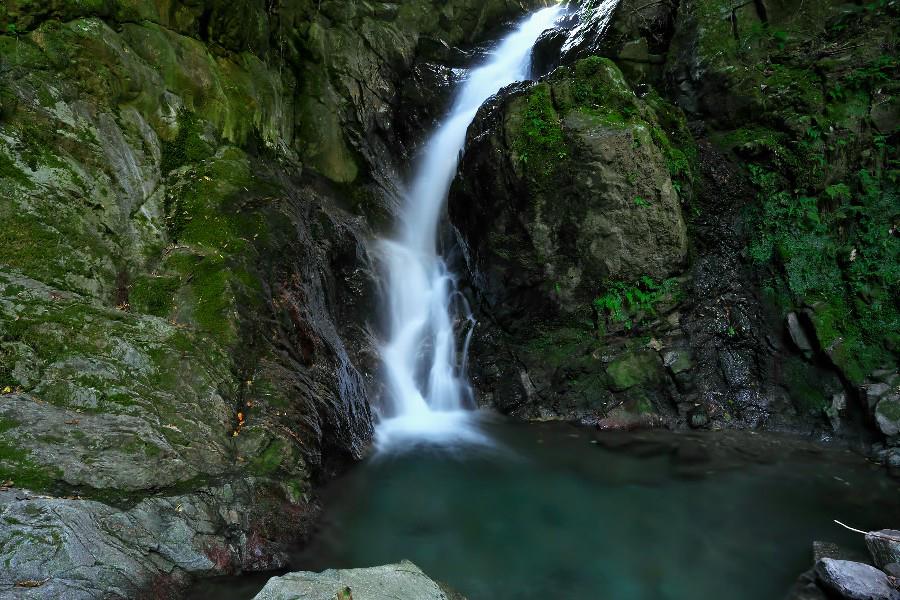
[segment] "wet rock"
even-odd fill
[[[611,381],[611,388],[615,391],[623,391],[641,384],[657,382],[661,379],[660,366],[659,360],[656,354],[651,352],[640,352],[631,354],[627,354],[613,362],[606,369]]]
[[[817,583],[814,568],[802,574],[795,583],[785,598],[785,600],[828,600],[824,591]]]
[[[830,591],[848,600],[900,600],[900,593],[891,586],[885,573],[869,565],[850,561],[825,558],[817,563],[815,568],[817,579],[821,585]]]
[[[895,96],[886,95],[884,96],[879,95],[873,102],[870,112],[870,116],[877,130],[884,134],[889,134],[895,130],[900,124],[900,100]]]
[[[806,354],[811,355],[814,348],[813,343],[810,341],[796,312],[792,312],[787,315],[786,319],[788,331],[793,342],[798,349]]]
[[[887,529],[876,531],[868,532],[865,537],[866,545],[871,555],[875,565],[880,568],[884,569],[886,565],[893,563],[900,563],[900,531]]]
[[[441,584],[431,579],[410,561],[405,561],[396,564],[360,569],[328,570],[320,573],[296,572],[272,578],[253,600],[332,600],[336,598],[342,600],[445,600],[453,599],[464,600],[462,596],[442,588]]]
[[[636,0],[591,0],[580,4],[578,10],[554,32],[553,37],[564,41],[555,43],[561,64],[570,64],[579,59],[593,55],[605,56],[618,60],[630,81],[656,81],[662,70],[658,68],[646,68],[664,63],[662,55],[667,49],[672,33],[677,5],[669,3],[649,3]]]
[[[707,426],[709,422],[709,418],[704,407],[697,407],[689,413],[689,424],[691,428],[697,429],[702,428]]]
[[[868,407],[870,411],[874,411],[882,397],[884,397],[892,388],[886,383],[878,382],[876,383],[868,383],[861,386],[860,390],[867,407]]]
[[[831,423],[833,431],[840,431],[842,419],[846,411],[847,407],[847,397],[845,392],[839,392],[832,395],[831,401],[830,405],[825,409]]]
[[[144,590],[168,588],[174,593],[186,584],[189,576],[204,576],[283,567],[287,559],[283,546],[274,542],[279,530],[299,535],[307,527],[311,515],[301,505],[276,502],[278,484],[252,482],[202,488],[191,494],[145,499],[126,511],[96,501],[38,496],[22,491],[0,491],[0,558],[5,566],[0,571],[0,594],[22,581],[46,582],[37,588],[18,588],[17,598],[63,598],[77,600],[100,597],[113,592],[122,597],[138,597]],[[278,511],[277,525],[267,511]]]
[[[896,394],[891,394],[880,399],[875,410],[875,419],[879,429],[884,435],[890,437],[900,435],[900,395]]]
[[[560,69],[538,84],[512,86],[482,107],[467,135],[467,147],[449,197],[448,210],[484,320],[497,323],[501,333],[476,333],[472,355],[480,362],[472,367],[477,389],[490,391],[495,406],[513,407],[517,414],[537,415],[536,404],[571,419],[599,418],[616,403],[610,395],[638,388],[637,378],[625,374],[624,362],[606,368],[637,348],[615,345],[599,352],[593,302],[604,292],[604,280],[613,291],[641,285],[641,294],[653,295],[653,302],[610,315],[605,308],[599,316],[603,332],[623,332],[638,320],[659,330],[654,347],[664,348],[664,334],[677,328],[678,321],[672,310],[676,277],[687,257],[686,234],[680,202],[667,161],[677,154],[670,139],[688,134],[677,110],[654,97],[637,98],[613,62],[596,57]],[[645,377],[658,397],[666,392],[658,357]],[[507,382],[527,380],[529,385],[510,390]],[[690,168],[684,160],[684,170],[673,175],[687,180]],[[649,398],[641,401],[658,407],[657,399]],[[528,378],[520,376],[524,365]]]

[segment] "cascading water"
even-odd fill
[[[463,148],[467,129],[482,104],[503,87],[529,77],[531,50],[539,35],[552,26],[562,9],[559,5],[535,12],[500,43],[486,63],[470,72],[447,117],[429,140],[406,197],[398,237],[394,240],[384,240],[382,246],[386,277],[390,339],[382,348],[388,394],[387,406],[377,429],[376,443],[381,449],[403,440],[479,440],[482,436],[472,427],[471,412],[465,409],[471,395],[465,372],[465,347],[459,362],[454,327],[455,280],[437,250],[437,229],[449,188],[456,171],[459,155]],[[474,323],[464,302],[460,311],[467,321],[466,346]]]

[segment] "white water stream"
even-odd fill
[[[425,441],[477,441],[482,438],[472,422],[472,395],[465,371],[465,357],[474,322],[437,247],[437,230],[468,128],[480,106],[503,87],[529,77],[531,51],[540,34],[551,27],[562,9],[559,5],[535,12],[500,43],[484,64],[469,73],[448,115],[427,143],[406,196],[397,239],[382,241],[388,298],[389,338],[382,348],[388,396],[376,434],[376,445],[382,449],[398,442]],[[463,352],[457,352],[456,335],[464,339]],[[455,320],[463,324],[458,333],[454,326]]]

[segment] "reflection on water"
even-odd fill
[[[811,566],[811,541],[822,538],[862,550],[862,538],[832,524],[834,518],[865,529],[900,526],[900,487],[877,467],[849,451],[825,448],[789,437],[743,433],[676,434],[657,432],[623,434],[594,432],[561,425],[522,425],[495,423],[486,426],[498,445],[446,452],[425,448],[371,459],[329,486],[324,492],[325,518],[317,537],[295,559],[293,569],[316,570],[377,565],[409,558],[436,579],[444,580],[473,599],[541,599],[573,597],[637,600],[720,598],[757,600],[781,598],[799,573]]]

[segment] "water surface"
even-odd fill
[[[293,569],[315,570],[369,566],[410,559],[431,575],[475,599],[609,598],[618,600],[723,598],[753,600],[782,598],[798,575],[811,566],[811,543],[817,539],[832,541],[863,551],[862,537],[835,526],[833,518],[866,529],[900,526],[900,486],[877,466],[851,452],[785,436],[742,433],[677,434],[657,432],[623,434],[598,432],[561,425],[523,425],[498,422],[486,425],[487,434],[497,445],[450,450],[421,446],[407,452],[376,456],[332,483],[323,493],[326,510],[321,529],[310,545],[295,557]]]

